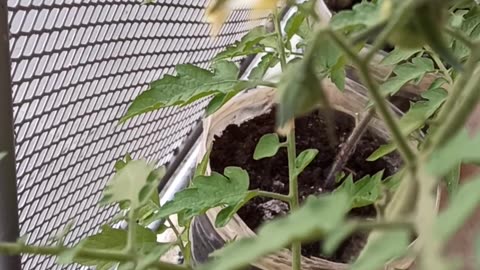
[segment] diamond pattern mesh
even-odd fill
[[[68,235],[67,242],[72,243],[94,232],[98,226],[111,218],[117,211],[113,208],[100,208],[96,206],[103,186],[112,174],[114,161],[128,152],[135,157],[143,157],[166,164],[202,115],[206,99],[182,108],[169,108],[138,117],[124,125],[117,124],[132,99],[145,89],[148,83],[166,73],[172,73],[175,65],[181,63],[191,63],[206,67],[210,58],[225,46],[240,38],[254,23],[250,22],[249,10],[239,9],[234,12],[218,37],[213,40],[209,35],[209,25],[203,22],[206,0],[159,0],[153,4],[142,4],[138,1],[118,0],[89,1],[55,0],[8,0],[8,17],[10,29],[11,68],[17,160],[17,182],[21,230],[21,235],[28,235],[28,243],[45,244],[50,236],[71,220],[76,220],[75,229]],[[23,256],[23,269],[60,269],[53,265],[54,259],[34,256]],[[74,269],[79,267],[72,265],[62,269]]]

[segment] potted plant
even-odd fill
[[[190,187],[177,193],[173,200],[160,207],[156,190],[163,171],[141,160],[133,160],[128,156],[116,164],[117,173],[107,184],[102,203],[119,205],[123,211],[114,221],[127,221],[127,231],[107,224],[99,234],[88,237],[72,248],[65,246],[63,240],[69,228],[57,235],[53,246],[31,246],[21,240],[17,243],[0,243],[0,252],[10,254],[26,253],[58,256],[58,263],[79,263],[105,269],[117,266],[121,269],[194,269],[227,270],[253,266],[262,269],[380,269],[384,267],[402,267],[399,258],[407,258],[405,265],[414,257],[418,269],[455,269],[440,253],[448,237],[460,226],[479,202],[480,178],[458,187],[458,165],[465,162],[479,162],[480,138],[471,139],[461,129],[469,114],[480,99],[479,80],[480,43],[474,40],[472,21],[478,11],[474,1],[455,1],[438,3],[432,0],[412,1],[385,0],[362,3],[336,15],[329,24],[318,22],[314,2],[294,4],[298,12],[282,26],[275,1],[264,1],[273,10],[274,34],[260,27],[254,29],[236,44],[217,56],[210,71],[190,65],[179,65],[175,76],[167,75],[154,83],[132,103],[122,121],[139,114],[167,106],[184,105],[209,95],[213,96],[207,109],[208,114],[217,113],[208,120],[210,124],[204,143],[206,153],[200,162]],[[208,171],[209,159],[217,152],[217,163],[211,166],[225,167],[218,160],[229,153],[209,148],[216,127],[228,134],[227,124],[244,122],[271,110],[275,105],[275,117],[269,120],[277,133],[265,134],[255,143],[254,158],[284,157],[288,174],[288,193],[249,188],[249,171],[236,167],[226,167],[223,172]],[[301,173],[314,167],[319,150],[309,148],[297,154],[296,133],[300,121],[319,108],[324,126],[314,135],[323,136],[322,150],[336,149],[333,162],[311,181],[323,183],[329,193],[314,192],[302,201],[299,186]],[[273,198],[279,212],[288,212],[262,224],[255,235],[245,226],[221,227],[239,221],[236,212],[257,197]],[[332,254],[347,237],[358,232],[368,233],[357,257],[345,264],[301,256],[301,244],[321,241],[321,254]],[[355,182],[356,171],[346,165],[363,135],[370,135],[370,139],[385,143],[367,158],[373,162],[396,150],[401,162],[393,156],[385,161],[380,169]],[[205,264],[198,265],[191,259],[192,247],[201,235],[196,225],[213,224],[221,229],[209,229],[221,234],[225,228],[235,228],[235,234],[222,234],[222,241],[228,240],[227,246],[213,253]],[[410,82],[419,80],[427,73],[435,73],[435,79],[423,95],[423,99],[412,105],[400,119],[386,98]],[[371,68],[371,61],[386,42],[398,46],[386,58],[395,63],[394,74],[379,85]],[[258,53],[263,53],[257,66],[245,77],[239,79],[238,66],[228,59]],[[157,243],[153,232],[147,228],[149,222],[164,218],[168,222],[156,232],[172,229],[179,239],[173,243]],[[442,179],[446,180],[454,197],[446,211],[436,216],[437,188]],[[174,245],[179,246],[186,258],[183,266],[163,262],[158,259]],[[350,122],[344,112],[353,115],[360,113],[346,134],[344,142],[339,148],[338,121]],[[361,215],[353,218],[348,215],[353,206],[374,205],[375,217]],[[223,18],[228,1],[220,0],[213,3],[210,12],[213,18]],[[364,86],[346,78],[345,66],[351,66]],[[281,69],[279,82],[264,76],[279,63]],[[172,225],[169,218],[176,214],[183,231]],[[380,170],[390,171],[391,177],[381,182]],[[367,40],[373,41],[364,54],[359,52]],[[291,43],[295,36],[303,37],[304,42]],[[255,89],[244,95],[236,95],[251,87]],[[211,245],[219,247],[225,243],[210,241]],[[274,164],[271,171],[283,169]],[[244,113],[249,106],[253,113]],[[437,16],[445,11],[445,18]],[[196,222],[202,218],[208,222]]]

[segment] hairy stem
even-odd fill
[[[294,124],[293,122],[291,127],[287,136],[287,150],[288,156],[289,178],[289,202],[290,210],[292,211],[296,210],[299,206],[298,195],[298,188],[297,175],[295,169],[296,152],[295,137],[295,131]],[[285,71],[287,62],[286,61],[285,49],[284,45],[282,32],[280,23],[280,19],[277,8],[275,9],[274,16],[275,30],[277,34],[277,42],[278,50],[282,71]],[[301,242],[293,242],[291,247],[292,251],[292,270],[301,270]]]
[[[450,86],[453,84],[453,80],[450,74],[445,66],[441,60],[436,53],[435,53],[428,47],[426,50],[428,54],[432,57],[433,61],[436,63],[440,70],[444,75]]]
[[[57,256],[62,253],[74,249],[61,246],[57,246],[45,247],[41,246],[25,245],[17,243],[0,243],[0,253],[9,255],[24,254],[29,254],[49,256]],[[119,251],[85,248],[79,250],[75,257],[80,257],[88,259],[100,260],[116,262],[127,262],[129,261],[134,262],[138,259],[136,254]],[[186,270],[190,269],[189,267],[171,264],[159,261],[152,264],[151,267],[160,270]]]
[[[258,196],[263,197],[270,198],[282,201],[289,203],[290,203],[290,198],[289,196],[277,193],[264,191],[260,190],[256,191],[256,192]]]

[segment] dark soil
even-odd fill
[[[258,189],[285,194],[288,194],[288,166],[286,149],[282,148],[275,156],[257,161],[253,160],[253,153],[259,138],[264,134],[274,132],[275,117],[273,112],[249,120],[240,126],[232,125],[228,126],[221,136],[215,138],[210,158],[210,165],[214,171],[223,172],[224,168],[230,166],[238,166],[247,170],[250,176],[250,189]],[[296,136],[297,154],[308,148],[314,148],[319,150],[319,154],[299,177],[299,195],[302,202],[308,195],[328,192],[322,182],[334,160],[336,154],[339,148],[339,144],[331,146],[326,134],[326,122],[321,112],[315,112],[310,115],[296,120]],[[373,175],[384,168],[384,176],[392,175],[397,169],[399,158],[391,155],[375,162],[368,162],[364,160],[384,141],[368,131],[361,139],[354,153],[348,162],[345,169],[346,174],[353,173],[355,180],[369,174]],[[254,230],[264,222],[278,216],[288,212],[288,205],[282,202],[266,198],[256,197],[237,212],[250,228]],[[345,241],[333,256],[322,256],[319,242],[302,246],[302,255],[307,256],[316,256],[339,262],[349,262],[357,256],[366,241],[366,235],[355,234]],[[346,140],[353,128],[354,119],[345,113],[335,112],[335,131],[340,144]],[[351,211],[350,216],[370,217],[375,215],[374,207],[363,207]]]

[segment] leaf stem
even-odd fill
[[[264,86],[273,88],[277,88],[277,83],[266,81],[254,81],[255,84],[260,86]]]
[[[453,80],[450,74],[445,66],[441,60],[436,53],[435,53],[428,47],[427,49],[426,47],[426,52],[431,56],[433,60],[437,65],[441,71],[444,75],[450,86],[453,85]]]
[[[400,153],[405,161],[407,166],[412,169],[416,166],[415,162],[416,158],[415,152],[411,148],[408,143],[408,141],[401,131],[397,121],[390,110],[385,99],[381,93],[379,88],[370,75],[368,65],[368,63],[364,62],[350,47],[348,43],[343,36],[333,31],[327,31],[332,39],[347,55],[357,66],[360,72],[361,78],[365,84],[374,103],[377,112],[381,117],[392,134],[392,137],[398,148]]]
[[[64,252],[74,249],[62,246],[55,246],[47,247],[41,246],[25,245],[18,243],[12,243],[0,242],[0,253],[9,255],[24,254],[31,254],[49,256],[57,256]],[[79,250],[76,256],[88,259],[102,260],[107,261],[118,262],[137,261],[137,255],[132,253],[127,253],[120,251],[88,248],[84,248]],[[160,270],[186,270],[190,269],[189,267],[162,262],[158,261],[151,265],[151,267]]]
[[[136,252],[136,219],[136,209],[133,209],[131,207],[128,213],[128,226],[127,243],[124,249],[126,253],[130,253],[135,254]]]
[[[185,245],[184,247],[183,242],[181,239],[181,234],[177,229],[175,225],[170,218],[171,217],[167,217],[166,220],[170,227],[174,233],[177,239],[177,245],[182,253],[183,254],[185,254]]]
[[[289,203],[290,203],[290,197],[287,195],[280,194],[278,193],[271,192],[259,190],[255,192],[258,194],[256,195],[263,197],[270,198],[282,201]]]
[[[290,211],[294,211],[299,207],[298,194],[298,188],[297,175],[295,171],[296,150],[294,120],[292,120],[292,126],[289,131],[287,135],[287,149],[288,157],[289,179],[289,201]],[[276,8],[274,11],[274,18],[275,30],[277,34],[278,51],[280,58],[282,72],[286,70],[286,65],[287,65],[285,53],[285,49],[283,39],[282,31],[280,23],[280,17]],[[297,241],[293,242],[291,247],[292,255],[292,270],[301,270],[301,243]]]

